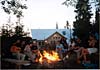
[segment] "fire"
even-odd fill
[[[48,51],[43,51],[43,56],[41,53],[40,56],[39,62],[41,63],[45,61],[47,61],[49,63],[56,61],[59,61],[60,59],[57,52],[53,51],[51,51],[51,53],[46,52]]]

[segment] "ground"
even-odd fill
[[[23,65],[22,64],[21,69],[88,69],[86,68],[95,69],[95,68],[98,69],[99,68],[99,64],[95,64],[100,61],[97,60],[99,59],[97,55],[96,57],[97,54],[92,54],[94,55],[90,56],[87,57],[91,57],[92,61],[92,64],[88,64],[84,63],[86,64],[78,63],[77,62],[75,58],[77,56],[75,54],[71,54],[69,58],[70,59],[66,59],[61,61],[53,62],[49,64],[47,63],[41,64],[38,62],[33,62],[35,63],[31,62],[31,64],[27,66],[28,65]],[[1,69],[16,69],[16,65],[8,62],[2,61],[1,62]],[[96,65],[93,65],[94,64]],[[84,67],[84,65],[85,65],[85,66]],[[91,67],[91,65],[92,65],[92,66]]]

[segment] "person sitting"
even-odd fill
[[[39,49],[36,41],[33,41],[31,49],[34,56],[34,60],[37,62],[38,62],[39,54]]]
[[[38,49],[37,44],[35,41],[32,43],[32,45],[31,49],[33,53],[36,53]]]
[[[19,60],[24,60],[25,56],[25,54],[20,53],[21,49],[22,48],[18,47],[18,45],[20,41],[21,40],[17,40],[17,42],[12,45],[10,49],[11,52],[13,56],[14,56]]]
[[[62,43],[61,45],[60,41],[57,41],[56,46],[56,51],[60,57],[62,60],[63,58],[63,48],[64,50]]]
[[[68,44],[66,40],[67,39],[62,37],[60,41],[60,42],[63,46],[64,50],[64,52],[67,52],[68,48]]]
[[[76,52],[77,56],[77,62],[80,63],[80,60],[78,59],[80,59],[83,47],[84,46],[81,41],[80,38],[77,38],[75,42],[75,40],[72,40],[72,45],[71,43],[70,47],[68,51],[72,51]]]
[[[26,45],[24,49],[24,53],[25,53],[27,57],[28,55],[29,61],[30,59],[33,63],[34,62],[35,56],[32,51],[31,46],[32,48],[32,43],[26,43]]]
[[[88,43],[88,47],[83,49],[82,52],[82,54],[81,57],[82,55],[84,59],[84,63],[85,62],[89,61],[87,60],[87,56],[89,53],[89,55],[93,53],[96,53],[98,49],[97,49],[95,45],[96,45],[97,41],[94,36],[90,35],[89,38]]]
[[[71,39],[68,47],[68,51],[73,49],[74,48],[76,44],[74,39]]]

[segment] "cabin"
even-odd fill
[[[55,45],[57,41],[61,40],[61,38],[65,38],[67,42],[68,40],[69,42],[70,35],[70,31],[67,29],[33,29],[31,30],[32,36],[33,41],[36,41],[38,46],[41,47],[42,47],[47,43],[51,45]]]

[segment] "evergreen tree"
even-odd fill
[[[5,13],[10,14],[12,14],[16,16],[18,20],[17,22],[18,26],[17,24],[14,30],[16,31],[12,34],[14,35],[14,34],[18,36],[20,35],[23,36],[23,34],[26,35],[23,30],[23,26],[20,22],[21,17],[23,17],[23,9],[27,9],[26,3],[25,5],[24,3],[22,2],[27,0],[20,1],[22,0],[1,0],[0,2],[1,6]],[[2,35],[5,35],[5,32],[7,36],[8,35],[10,35],[12,31],[12,28],[11,30],[7,30],[6,28],[6,30],[2,28]],[[9,24],[8,23],[8,25],[9,25]],[[8,26],[7,25],[7,27],[8,27]],[[9,34],[7,34],[7,33],[8,33]]]
[[[82,40],[86,39],[84,40],[88,39],[89,34],[92,26],[90,23],[90,19],[92,15],[90,8],[91,10],[91,8],[89,4],[89,0],[78,0],[77,4],[76,5],[76,10],[75,11],[77,14],[75,18],[77,20],[75,21],[73,26],[74,26],[73,32],[74,30],[73,35],[78,37]]]
[[[95,15],[96,13],[95,18],[95,24],[93,25],[94,31],[94,32],[99,34],[99,21],[100,17],[99,19],[100,13],[99,15],[100,9],[96,9]]]
[[[0,48],[3,50],[1,52],[3,53],[0,55],[4,56],[9,57],[10,53],[10,48],[13,42],[14,42],[19,38],[24,38],[22,37],[27,35],[28,34],[23,31],[23,26],[20,22],[20,19],[23,15],[23,9],[27,9],[27,8],[26,4],[23,4],[22,0],[0,0],[0,4],[2,5],[0,5],[4,11],[4,12],[8,14],[8,15],[11,14],[15,15],[19,20],[18,21],[19,25],[16,25],[14,30],[14,32],[12,27],[12,30],[10,26],[9,28],[9,23],[6,24],[8,25],[2,26],[0,36],[1,45]]]

